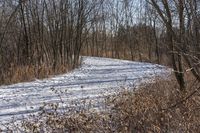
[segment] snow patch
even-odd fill
[[[88,99],[93,101],[94,107],[100,107],[101,103],[102,97],[114,94],[115,92],[119,92],[123,87],[128,88],[132,88],[146,82],[151,82],[156,77],[160,77],[165,78],[169,76],[172,70],[160,65],[122,60],[106,58],[92,57],[86,57],[82,57],[82,62],[81,67],[72,71],[72,72],[61,75],[55,76],[51,78],[40,80],[36,80],[32,82],[27,82],[15,84],[7,86],[0,86],[0,122],[4,123],[13,120],[13,119],[18,120],[22,119],[26,117],[30,114],[38,113],[40,107],[45,103],[58,103],[62,101],[70,105],[70,103],[74,101],[78,101],[82,99]]]

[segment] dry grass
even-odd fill
[[[79,111],[71,109],[67,109],[62,111],[58,111],[58,104],[48,105],[53,109],[50,112],[46,111],[45,107],[41,109],[43,113],[28,120],[23,122],[21,127],[17,130],[28,132],[46,132],[50,133],[71,132],[119,132],[123,133],[136,132],[140,133],[145,132],[167,133],[170,132],[200,132],[200,95],[199,90],[196,90],[200,85],[199,83],[194,83],[194,80],[188,81],[188,86],[187,91],[181,93],[178,89],[178,86],[174,80],[166,81],[159,81],[153,84],[147,85],[138,89],[134,91],[124,91],[123,93],[107,98],[107,104],[109,107],[111,109],[103,112],[93,111],[85,109]]]
[[[200,93],[198,92],[188,97],[197,87],[200,87],[200,85],[195,84],[191,83],[188,85],[187,92],[181,92],[177,89],[178,85],[173,81],[164,81],[150,85],[146,87],[138,89],[137,91],[132,93],[128,92],[125,92],[114,99],[112,102],[115,106],[113,108],[114,112],[113,117],[115,122],[119,128],[118,132],[119,131],[124,132],[195,132],[200,131]]]
[[[45,78],[49,76],[57,74],[61,74],[69,71],[72,70],[72,65],[62,65],[56,66],[55,70],[53,67],[54,66],[48,65],[50,66],[43,64],[39,66],[36,66],[38,67],[32,65],[28,66],[17,66],[11,65],[11,66],[8,71],[3,73],[3,75],[1,75],[2,79],[0,82],[0,86],[2,84],[4,84],[6,85],[20,82],[31,81],[37,79],[35,78],[40,79]]]

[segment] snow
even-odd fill
[[[0,86],[0,122],[2,123],[7,122],[13,120],[19,120],[24,118],[31,114],[37,113],[42,105],[45,103],[59,103],[63,102],[69,106],[73,102],[79,102],[84,99],[91,100],[92,105],[90,106],[100,108],[102,104],[103,97],[113,94],[117,92],[122,91],[122,87],[125,88],[133,88],[145,82],[152,82],[157,77],[167,78],[171,74],[171,69],[160,65],[154,64],[114,59],[107,58],[91,57],[87,57],[83,56],[81,66],[69,73],[52,77],[47,79],[40,80],[36,80],[32,82],[28,82],[15,84],[7,86]]]

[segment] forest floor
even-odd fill
[[[41,112],[41,107],[46,104],[53,103],[62,103],[62,107],[67,107],[74,106],[78,109],[79,108],[86,107],[85,105],[90,108],[104,109],[103,103],[105,102],[103,97],[115,94],[123,90],[123,88],[130,89],[136,88],[140,85],[146,83],[151,83],[158,78],[167,79],[171,74],[171,69],[160,65],[148,63],[127,61],[125,60],[112,59],[108,58],[88,57],[84,56],[81,60],[81,66],[69,73],[64,74],[41,80],[36,80],[31,82],[27,82],[21,83],[5,86],[0,86],[0,125],[11,121],[25,119],[29,116]]]

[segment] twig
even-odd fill
[[[160,110],[166,110],[171,109],[181,104],[190,98],[200,90],[200,87],[199,87],[196,89],[186,97],[181,100],[173,105],[166,108]],[[197,80],[196,80],[192,86],[194,85]]]

